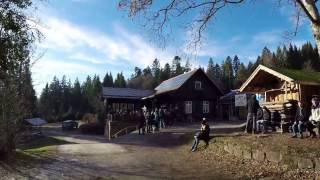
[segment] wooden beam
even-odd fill
[[[287,82],[285,80],[285,93],[284,102],[287,101]]]
[[[299,101],[301,102],[302,101],[301,90],[301,84],[298,84],[299,94]]]

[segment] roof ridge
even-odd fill
[[[195,69],[191,71],[185,73],[175,76],[163,81],[157,86],[154,88],[155,90],[162,84],[170,80],[173,80],[184,75],[194,73],[198,71],[198,70],[202,68],[197,68],[199,69]]]

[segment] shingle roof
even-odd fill
[[[103,89],[102,96],[105,98],[112,98],[129,99],[140,99],[144,97],[152,95],[155,92],[151,90],[146,90],[127,88],[119,88],[107,87],[103,87]]]
[[[198,71],[202,71],[203,72],[201,68],[194,70],[177,76],[164,81],[159,85],[155,88],[156,92],[155,94],[160,94],[171,91],[176,90],[179,88],[189,79]],[[209,80],[216,86],[218,90],[222,93],[222,92],[219,86],[212,80],[208,77]],[[205,72],[204,74],[206,75]]]
[[[34,126],[39,126],[43,125],[47,123],[46,121],[40,118],[32,118],[30,119],[25,119],[25,121],[26,121],[30,124]]]
[[[191,71],[174,77],[164,81],[159,85],[155,88],[156,92],[156,94],[159,94],[170,91],[175,90],[182,86],[197,70],[198,69]]]

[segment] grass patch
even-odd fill
[[[57,146],[60,145],[69,144],[73,144],[75,143],[68,142],[56,137],[52,137],[44,136],[37,139],[31,141],[27,143],[18,145],[17,150],[18,148],[18,152],[24,153],[30,155],[43,155],[52,156],[56,154]]]
[[[68,144],[75,144],[70,142],[69,142],[56,137],[52,137],[44,136],[40,138],[24,144],[18,145],[18,149],[24,150],[28,150],[37,149],[42,150],[51,149],[48,147],[53,146]]]

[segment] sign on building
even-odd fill
[[[247,98],[246,94],[237,94],[239,95],[235,95],[235,106],[238,107],[242,107],[247,105]]]

